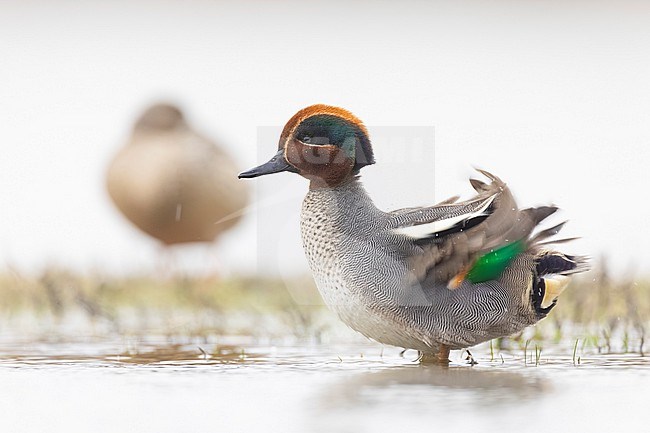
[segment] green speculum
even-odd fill
[[[480,257],[474,264],[465,278],[473,283],[478,283],[496,279],[500,277],[503,272],[518,254],[522,253],[525,249],[525,244],[524,240],[519,240],[494,250]]]

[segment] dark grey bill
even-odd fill
[[[296,169],[288,163],[284,157],[283,149],[280,149],[273,158],[272,158],[267,162],[259,166],[243,172],[238,175],[239,178],[252,178],[264,175],[276,173],[284,171],[296,172]]]

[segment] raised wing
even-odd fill
[[[498,259],[500,250],[512,255],[518,254],[519,246],[525,246],[530,235],[537,224],[557,210],[557,207],[549,206],[519,210],[507,186],[497,177],[485,171],[478,170],[492,182],[488,184],[476,179],[471,179],[470,183],[479,195],[467,201],[446,203],[424,208],[415,208],[399,210],[392,213],[395,233],[405,237],[416,246],[414,254],[408,258],[410,269],[417,281],[431,280],[443,283],[453,288],[459,284],[479,258],[491,253]],[[496,266],[505,266],[506,261],[495,260]]]

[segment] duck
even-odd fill
[[[165,246],[190,243],[211,243],[238,223],[249,200],[249,188],[236,180],[238,169],[231,156],[214,142],[193,130],[186,120],[182,110],[172,103],[159,102],[148,107],[135,122],[129,139],[109,163],[106,175],[106,187],[109,195],[115,205],[130,222],[143,232],[159,241]]]
[[[377,208],[363,186],[360,177],[361,170],[375,161],[369,134],[363,122],[348,110],[318,103],[298,111],[285,125],[280,136],[277,152],[268,162],[238,174],[241,179],[283,172],[295,173],[309,180],[309,189],[302,204],[300,227],[303,247],[317,287],[325,302],[345,324],[367,337],[380,343],[419,351],[421,362],[448,364],[451,350],[465,349],[495,338],[515,334],[545,318],[555,306],[571,275],[589,270],[588,257],[557,252],[550,246],[573,239],[552,240],[565,222],[545,229],[539,229],[540,223],[556,211],[557,206],[542,206],[519,209],[508,186],[498,177],[485,170],[477,170],[485,179],[469,179],[476,195],[463,202],[456,196],[432,206],[383,211]]]

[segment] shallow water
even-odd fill
[[[509,353],[492,360],[486,346],[473,351],[479,364],[470,368],[460,353],[454,353],[450,368],[417,365],[417,354],[372,344],[275,346],[256,344],[235,338],[215,344],[176,343],[161,339],[139,340],[107,340],[20,342],[4,342],[0,356],[0,432],[175,432],[208,431],[247,432],[258,430],[273,432],[355,432],[467,430],[490,431],[620,431],[622,427],[648,428],[646,411],[650,398],[650,359],[637,354],[581,356],[579,366],[570,355],[542,354],[538,364]]]

